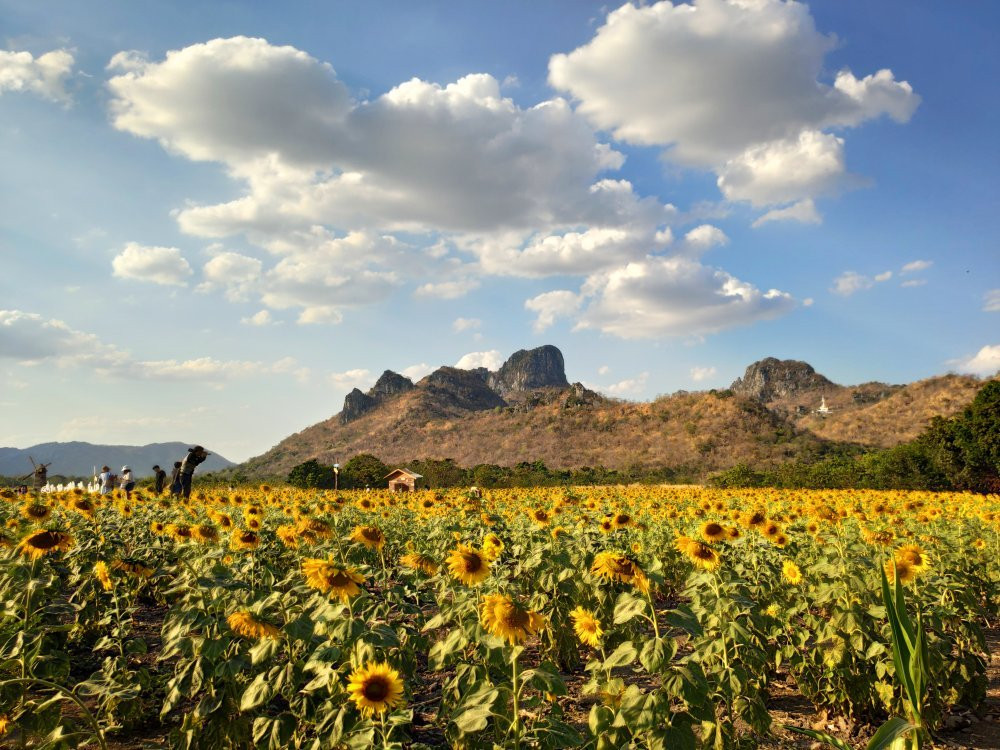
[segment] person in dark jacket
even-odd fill
[[[158,465],[154,465],[152,469],[154,473],[154,492],[158,495],[162,493],[166,479],[166,472]]]
[[[188,449],[188,452],[182,462],[180,471],[181,487],[181,493],[182,497],[187,498],[190,496],[193,474],[197,466],[206,460],[209,455],[202,446],[197,446]]]
[[[173,468],[170,487],[170,493],[172,496],[176,496],[180,495],[182,486],[181,481],[181,473],[182,461],[176,461]]]

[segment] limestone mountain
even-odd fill
[[[730,390],[695,393],[680,392],[641,404],[608,398],[566,378],[562,353],[554,346],[516,352],[496,371],[441,367],[415,384],[388,370],[366,394],[358,390],[348,394],[342,412],[289,437],[264,454],[239,467],[246,476],[283,476],[296,464],[315,458],[325,463],[344,462],[358,453],[372,453],[391,464],[422,458],[451,458],[463,466],[543,461],[551,468],[655,466],[685,467],[701,475],[743,462],[764,467],[843,449],[844,445],[880,447],[895,445],[918,434],[933,416],[952,416],[970,402],[983,383],[973,377],[948,375],[905,386],[874,383],[849,386],[837,385],[804,362],[768,358],[752,364]],[[823,398],[830,410],[816,413]]]
[[[194,443],[169,442],[137,446],[113,445],[98,445],[82,442],[50,442],[23,449],[13,448],[0,448],[0,476],[21,477],[32,470],[31,460],[49,465],[48,470],[50,476],[89,477],[105,463],[116,471],[125,465],[129,465],[138,479],[152,475],[151,466],[158,465],[169,471],[175,461],[183,459],[187,451]],[[220,470],[231,467],[234,463],[217,454],[209,448],[210,456],[198,469],[201,473]]]

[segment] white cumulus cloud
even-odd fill
[[[806,224],[822,224],[822,218],[816,208],[813,199],[805,199],[785,207],[770,210],[761,216],[752,223],[752,227],[757,228],[769,222],[782,221],[793,221]]]
[[[552,326],[557,318],[570,316],[578,310],[583,302],[581,296],[570,291],[562,290],[556,290],[543,293],[525,302],[525,308],[537,314],[533,327],[535,332],[542,332]]]
[[[484,367],[492,371],[496,370],[503,364],[504,360],[502,356],[498,350],[489,350],[491,351],[473,352],[467,353],[458,360],[455,365],[456,368],[468,370],[480,367]]]
[[[994,289],[986,292],[983,297],[983,312],[1000,312],[1000,289]]]
[[[714,377],[718,371],[714,366],[700,367],[702,366],[691,367],[690,373],[691,379],[696,382],[700,382]]]
[[[136,280],[165,285],[184,285],[193,272],[191,267],[178,248],[170,247],[146,246],[130,241],[112,261],[113,275],[120,278]]]
[[[337,389],[349,390],[370,383],[372,379],[371,372],[366,369],[353,369],[342,372],[334,372],[329,375],[329,380]]]
[[[923,260],[915,260],[904,265],[901,270],[901,274],[906,274],[919,272],[928,269],[933,265],[933,261]]]
[[[608,386],[604,390],[609,393],[616,396],[623,396],[639,394],[645,389],[649,376],[649,372],[643,372],[633,378],[623,380]]]
[[[983,346],[975,355],[950,363],[956,365],[960,372],[986,377],[996,374],[1000,369],[1000,344]]]
[[[68,104],[70,99],[65,87],[66,80],[72,72],[74,61],[72,53],[64,49],[59,49],[42,54],[36,58],[30,52],[24,51],[17,52],[0,50],[0,94],[7,92],[31,92],[50,100]]]
[[[425,299],[456,299],[464,296],[479,287],[481,283],[479,280],[470,278],[443,282],[428,282],[418,287],[414,292],[414,297]]]
[[[452,329],[457,333],[478,329],[482,326],[482,320],[478,318],[469,318],[459,317],[454,320],[452,324]]]

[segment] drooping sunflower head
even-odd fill
[[[232,535],[230,543],[230,547],[235,550],[252,550],[256,548],[260,545],[260,537],[258,533],[252,530],[245,529],[235,531]]]
[[[465,585],[479,585],[490,575],[491,559],[481,551],[464,544],[460,544],[450,552],[446,561],[452,576]]]
[[[275,531],[278,538],[286,547],[293,548],[297,548],[299,541],[299,535],[295,526],[288,524],[278,525]]]
[[[37,560],[48,554],[58,551],[67,551],[75,544],[72,536],[65,532],[50,530],[37,530],[24,537],[18,545],[18,553],[33,560]]]
[[[428,576],[434,575],[437,571],[438,565],[433,559],[421,553],[414,552],[402,556],[400,560],[403,565],[409,569],[421,572]]]
[[[696,566],[708,571],[713,571],[719,568],[721,563],[719,555],[713,548],[708,545],[696,540],[692,540],[683,551],[690,561]]]
[[[361,591],[360,584],[364,584],[365,578],[353,568],[339,566],[331,560],[308,558],[302,562],[302,571],[305,576],[307,585],[337,598],[346,603],[352,597],[358,595]]]
[[[140,561],[133,558],[121,558],[113,561],[111,567],[113,570],[126,572],[132,575],[142,578],[148,578],[153,575],[154,570],[146,566]]]
[[[233,613],[227,617],[227,623],[234,632],[243,637],[252,639],[277,638],[280,633],[280,629],[267,621],[256,618],[248,611],[242,610]]]
[[[217,541],[219,537],[218,531],[214,526],[205,524],[200,524],[193,527],[192,534],[195,539],[204,543],[208,543]]]
[[[385,663],[370,662],[356,669],[351,673],[347,688],[350,699],[364,715],[381,714],[402,704],[404,684],[397,670]]]
[[[370,549],[381,550],[385,543],[385,537],[382,531],[376,526],[357,526],[352,532],[350,536],[351,540],[360,543]]]
[[[537,612],[530,611],[509,597],[497,594],[486,596],[481,607],[481,621],[485,629],[492,634],[505,640],[512,645],[520,643],[545,626],[545,618]]]
[[[797,564],[793,561],[789,560],[784,560],[782,567],[782,576],[785,581],[792,585],[799,585],[803,579],[802,574]]]
[[[599,648],[601,644],[601,638],[604,632],[594,614],[594,613],[580,606],[570,612],[570,617],[572,618],[574,630],[578,638],[581,642],[594,648]]]

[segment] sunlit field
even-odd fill
[[[130,502],[72,491],[25,501],[8,493],[0,502],[2,619],[0,623],[0,745],[15,747],[123,746],[131,737],[158,738],[168,746],[205,748],[466,747],[729,748],[776,742],[775,733],[790,737],[768,706],[776,692],[793,693],[810,706],[806,718],[842,718],[850,742],[862,742],[893,716],[903,743],[934,735],[952,713],[978,709],[986,692],[986,631],[997,618],[1000,574],[1000,497],[912,492],[728,490],[648,486],[472,492],[320,492],[264,487],[197,493],[188,503],[136,493]]]

